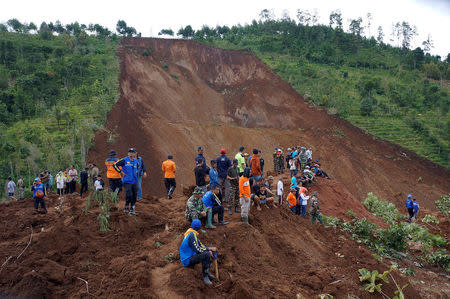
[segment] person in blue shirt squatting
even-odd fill
[[[124,212],[128,213],[131,215],[138,215],[135,211],[135,206],[137,198],[138,169],[138,161],[136,157],[136,152],[137,152],[135,148],[129,148],[128,152],[128,156],[116,162],[113,166],[115,170],[121,174],[122,178],[123,186],[125,190],[126,194],[126,198]]]
[[[193,267],[200,262],[202,265],[202,272],[203,280],[206,285],[211,285],[212,283],[210,279],[214,279],[215,278],[210,272],[211,261],[217,258],[217,247],[208,247],[202,244],[198,237],[199,231],[201,227],[201,221],[198,219],[194,219],[191,224],[191,228],[186,231],[182,242],[180,248],[180,259],[184,267]]]
[[[35,178],[33,186],[32,185],[31,190],[33,193],[34,205],[34,209],[35,209],[34,213],[38,213],[39,204],[44,211],[43,213],[47,214],[47,211],[44,199],[46,194],[46,190],[45,186],[41,182],[39,178]]]
[[[207,222],[205,227],[215,229],[213,228],[217,228],[212,224],[212,220],[215,214],[218,214],[218,221],[219,225],[225,225],[229,223],[223,221],[224,212],[224,208],[220,198],[219,197],[220,195],[219,186],[217,185],[212,186],[210,191],[205,194],[202,199],[207,211]]]
[[[409,216],[407,221],[410,222],[411,222],[411,220],[414,216],[414,208],[412,199],[412,195],[410,194],[409,193],[406,202],[406,207],[408,211]]]

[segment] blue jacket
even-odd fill
[[[290,187],[292,188],[296,188],[297,186],[297,180],[295,176],[294,175],[291,179],[291,183]]]
[[[122,172],[126,175],[122,178],[122,182],[132,184],[137,183],[137,179],[138,163],[137,159],[135,159],[131,160],[129,157],[125,157],[114,164],[113,166],[116,171],[120,173]],[[121,170],[119,166],[123,168]]]
[[[31,190],[33,193],[33,197],[36,198],[36,192],[39,190],[43,192],[45,197],[46,194],[45,189],[45,188],[43,184],[41,183],[42,184],[37,184],[32,186],[31,189]]]
[[[418,202],[414,202],[413,200],[413,205],[414,213],[418,213],[417,212],[419,208],[419,206]]]
[[[226,178],[228,169],[232,166],[231,160],[225,155],[222,155],[216,158],[218,174],[220,178]]]
[[[197,234],[191,229],[185,233],[185,236],[180,246],[180,259],[184,267],[188,267],[190,263],[190,259],[195,255],[201,253],[202,253],[208,250],[208,247],[207,247],[201,243],[198,239]]]
[[[248,158],[248,166],[249,168],[251,164],[250,163],[251,159],[253,155],[250,155]]]
[[[219,186],[219,179],[217,170],[216,170],[213,168],[211,168],[209,172],[210,184],[211,189],[214,186]]]
[[[412,209],[413,207],[413,202],[411,198],[407,198],[406,203],[407,210],[408,209]]]
[[[138,167],[138,177],[142,177],[144,172],[146,173],[147,172],[146,169],[144,161],[143,161],[142,157],[138,157],[137,159]]]
[[[207,168],[206,161],[205,157],[201,154],[197,154],[197,155],[195,159],[196,164],[198,164],[198,161],[201,160],[203,161],[202,167],[205,171],[206,174],[207,172]]]
[[[209,192],[206,192],[202,199],[205,206],[205,207],[210,208],[211,208],[214,206],[220,206],[221,204],[220,199],[211,191],[207,191]]]

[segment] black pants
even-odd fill
[[[117,188],[119,194],[122,189],[122,180],[120,178],[114,179],[110,178],[109,181],[109,185],[111,192],[114,192]]]
[[[209,270],[211,263],[211,258],[208,251],[192,256],[190,260],[189,266],[192,267],[199,263],[203,264],[202,265],[202,271],[203,277],[207,276],[207,271]]]
[[[82,182],[81,185],[80,192],[80,196],[84,195],[83,194],[83,192],[87,192],[88,190],[88,182],[86,181],[87,182]]]
[[[70,193],[74,193],[76,188],[76,181],[71,181],[70,184]]]
[[[408,221],[411,222],[411,220],[414,216],[414,209],[412,208],[408,208],[408,210],[409,216]]]
[[[176,187],[176,179],[174,178],[165,178],[164,181],[166,189],[166,192],[168,196],[171,196],[173,193]]]
[[[218,221],[221,222],[223,221],[224,212],[224,208],[221,204],[221,206],[217,205],[212,207],[212,212],[213,218],[215,214],[218,214]]]
[[[130,183],[125,183],[123,184],[126,194],[126,198],[125,207],[131,206],[130,207],[130,208],[134,208],[137,198],[137,183],[132,184]]]
[[[34,197],[34,206],[35,210],[39,210],[38,209],[40,203],[41,208],[45,211],[47,211],[44,198],[40,198]]]

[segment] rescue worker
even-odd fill
[[[288,195],[287,199],[288,203],[288,207],[295,215],[299,215],[298,207],[297,203],[298,201],[296,195],[297,189],[292,187],[290,188],[290,192]]]
[[[225,182],[227,178],[227,173],[228,169],[232,166],[231,160],[226,156],[226,151],[223,147],[220,151],[220,156],[216,158],[217,169],[219,178],[219,183],[222,194],[224,194]]]
[[[249,169],[248,167],[244,169],[244,174],[240,177],[239,182],[240,206],[241,204],[241,219],[244,223],[249,224],[248,217],[248,216],[250,209],[251,199],[250,201],[251,195],[251,191],[249,179],[250,177],[250,167]]]
[[[172,155],[168,155],[168,159],[162,163],[162,170],[164,173],[164,181],[166,189],[166,192],[169,200],[173,198],[172,197],[174,191],[176,187],[176,178],[175,180],[176,167],[175,163],[173,161],[173,157]]]
[[[206,173],[203,167],[203,160],[200,159],[194,169],[195,178],[196,182],[196,186],[201,188],[201,189],[205,194],[207,192],[206,181]]]
[[[128,156],[116,162],[113,166],[115,170],[121,174],[122,178],[122,182],[125,189],[126,194],[126,198],[124,210],[125,213],[129,213],[131,215],[138,215],[135,211],[135,206],[137,198],[137,178],[138,164],[136,156],[136,149],[132,147],[128,149]]]
[[[209,177],[210,181],[209,182],[210,188],[212,188],[215,186],[219,186],[219,178],[217,168],[216,160],[211,160],[210,163],[211,163],[211,167],[209,171]]]
[[[227,173],[226,190],[228,206],[228,211],[229,215],[232,215],[233,208],[233,206],[236,213],[240,212],[239,207],[239,180],[238,165],[239,163],[237,159],[235,159],[234,158],[232,167],[229,168]]]
[[[198,153],[195,159],[196,165],[197,165],[199,160],[202,160],[203,162],[203,166],[202,166],[206,174],[207,173],[208,175],[209,171],[209,170],[207,166],[206,160],[204,156],[204,150],[202,146],[199,146],[197,152],[198,150]]]
[[[305,147],[301,147],[301,151],[299,155],[299,161],[301,166],[301,170],[304,170],[308,161],[308,159],[306,153],[306,149]]]
[[[406,207],[408,211],[409,216],[407,221],[410,222],[414,216],[414,207],[412,199],[412,195],[410,194],[409,193],[406,202]]]
[[[138,154],[136,154],[137,164],[138,169],[137,172],[137,200],[142,200],[142,178],[147,178],[147,173],[145,164],[143,158]]]
[[[237,166],[239,174],[239,176],[242,176],[245,168],[246,168],[246,164],[244,156],[244,152],[245,148],[246,147],[242,146],[239,148],[239,152],[235,155],[235,158],[238,162],[238,166]]]
[[[184,267],[193,267],[200,262],[202,265],[202,272],[203,280],[206,285],[211,285],[212,283],[210,279],[214,279],[214,276],[210,272],[211,261],[217,258],[217,247],[208,247],[202,244],[198,237],[201,226],[200,220],[194,219],[191,224],[191,228],[185,232],[183,240],[180,246],[180,258],[181,262]]]
[[[312,197],[311,200],[311,210],[312,224],[314,225],[316,220],[317,220],[322,224],[324,223],[322,219],[322,215],[321,215],[319,206],[318,197],[317,199],[318,192],[314,192]]]
[[[205,227],[213,229],[217,227],[211,224],[215,214],[218,214],[218,225],[227,225],[228,223],[223,220],[224,214],[224,208],[221,201],[220,194],[219,186],[214,186],[204,195],[202,199],[207,211],[207,222]]]
[[[44,199],[46,195],[46,190],[45,186],[41,182],[39,178],[35,178],[33,186],[31,188],[32,193],[33,191],[34,207],[34,213],[38,213],[39,204],[43,210],[46,215],[47,211]]]
[[[206,222],[207,215],[207,211],[202,199],[203,195],[203,193],[202,188],[197,186],[194,189],[193,195],[188,199],[186,206],[185,216],[186,220],[190,222],[194,220],[194,219],[205,220]]]
[[[419,203],[415,200],[417,199],[413,198],[413,202],[414,216],[415,221],[417,221],[417,215],[420,208],[419,207]]]
[[[107,170],[107,177],[109,181],[109,185],[111,192],[115,192],[115,190],[119,194],[122,189],[122,181],[120,173],[118,171],[117,172],[113,166],[119,159],[116,157],[117,153],[115,150],[111,150],[109,154],[110,156],[106,159],[105,163]]]
[[[21,175],[17,183],[17,187],[19,188],[19,200],[24,200],[25,188],[25,184],[23,179],[23,175],[22,177]]]
[[[253,154],[250,161],[251,172],[251,176],[252,174],[254,180],[257,181],[261,180],[262,176],[262,173],[260,163],[260,158],[258,154],[259,151],[257,149],[253,149]]]

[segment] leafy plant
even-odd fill
[[[434,202],[438,210],[442,212],[445,216],[450,216],[450,194],[442,196],[441,195],[441,199]]]
[[[425,256],[425,259],[428,263],[440,265],[446,272],[450,272],[450,255],[447,251],[446,249],[441,249],[434,252],[430,253]]]
[[[393,271],[398,268],[394,265],[392,265],[389,270],[384,271],[381,275],[377,270],[370,271],[364,268],[358,270],[361,275],[359,278],[361,282],[366,282],[364,286],[366,291],[372,293],[376,291],[381,294],[385,298],[391,298],[387,294],[383,292],[382,287],[383,282],[389,283],[388,275],[392,279],[397,288],[395,295],[392,299],[405,299],[403,291],[408,285],[407,283],[401,287],[397,284],[394,278],[391,273]]]
[[[330,226],[335,228],[339,226],[341,222],[342,221],[338,218],[330,216],[326,216],[324,215],[322,216],[324,223],[328,226]]]
[[[405,218],[405,216],[399,213],[398,210],[393,203],[379,199],[372,193],[370,192],[367,197],[363,203],[367,208],[370,212],[386,221],[389,225],[397,221]]]
[[[439,224],[439,221],[435,216],[427,214],[427,215],[420,220],[425,223],[430,223]]]
[[[354,218],[356,217],[356,213],[352,210],[351,209],[347,210],[346,214],[351,217]]]

